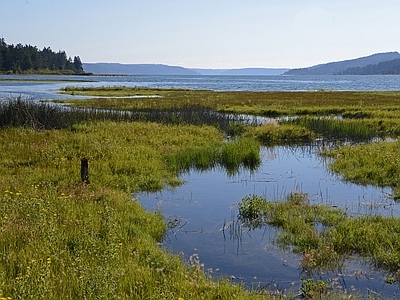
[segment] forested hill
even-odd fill
[[[0,38],[0,73],[17,74],[29,73],[64,74],[84,74],[82,63],[79,56],[75,56],[73,60],[70,56],[69,59],[64,51],[53,52],[49,47],[42,48],[44,50],[40,50],[35,46],[18,44],[16,45],[7,45],[4,38]]]
[[[386,53],[379,53],[368,56],[355,59],[341,61],[322,64],[306,68],[296,69],[292,69],[284,73],[284,75],[328,75],[347,74],[347,69],[350,72],[359,70],[361,72],[362,69],[370,66],[377,65],[381,63],[395,60],[400,59],[400,54],[397,52],[388,52]],[[378,73],[369,73],[372,74],[380,74]],[[378,72],[377,68],[374,72]],[[351,73],[356,74],[358,73]]]
[[[349,68],[339,73],[341,75],[399,75],[400,73],[400,59],[397,59],[393,60],[381,62],[377,64],[372,64],[362,67],[355,67]]]

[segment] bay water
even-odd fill
[[[394,75],[388,76],[382,75],[360,76],[355,75],[347,76],[332,75],[322,76],[149,76],[132,75],[110,76],[58,76],[36,75],[0,75],[0,100],[10,95],[27,97],[33,100],[41,100],[69,98],[72,96],[61,95],[57,93],[60,88],[67,86],[119,86],[138,87],[199,89],[222,91],[301,91],[324,90],[347,91],[400,91],[400,76]]]

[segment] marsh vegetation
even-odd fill
[[[61,92],[91,96],[83,101],[67,101],[70,107],[14,99],[0,104],[1,136],[0,143],[1,239],[0,273],[2,296],[17,299],[60,299],[94,298],[145,299],[267,299],[276,297],[266,290],[246,290],[240,285],[232,285],[228,279],[211,280],[196,257],[187,263],[157,246],[168,228],[160,212],[148,213],[129,195],[139,191],[153,191],[182,184],[179,174],[192,168],[205,169],[220,166],[232,174],[240,168],[256,168],[260,162],[259,145],[304,143],[317,139],[355,139],[368,141],[375,137],[396,138],[400,133],[400,93],[390,92],[224,92],[114,87],[92,88],[67,87]],[[398,281],[400,247],[397,243],[399,222],[398,217],[366,216],[353,217],[338,209],[307,203],[307,195],[295,193],[274,203],[254,194],[238,203],[241,221],[249,227],[272,225],[282,229],[278,239],[280,244],[302,254],[301,267],[312,270],[339,267],[345,255],[359,255],[391,273],[388,280]],[[326,150],[323,154],[334,158],[332,170],[357,183],[392,187],[398,193],[398,142],[381,142]],[[337,294],[321,281],[304,280],[300,291],[304,297],[325,298],[349,297]],[[79,161],[86,156],[90,164],[90,185],[79,182]],[[242,123],[243,114],[264,117],[260,123]],[[223,139],[228,135],[235,135],[227,142]]]

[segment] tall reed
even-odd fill
[[[325,117],[302,117],[298,118],[292,119],[289,123],[304,127],[325,138],[335,139],[352,138],[365,139],[378,136],[378,132],[369,126],[370,125],[363,120],[353,119],[341,119]]]

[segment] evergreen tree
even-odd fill
[[[4,66],[3,65],[3,59],[4,61],[3,57],[5,54],[6,48],[6,44],[3,37],[1,38],[0,39],[0,71],[2,70]]]
[[[82,73],[83,71],[82,63],[80,58],[79,56],[75,56],[74,59],[73,66],[74,64],[74,71],[77,73]]]

